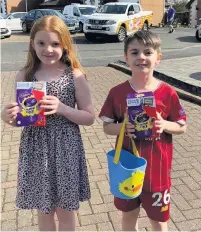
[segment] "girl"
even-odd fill
[[[61,19],[56,16],[45,16],[36,22],[31,31],[27,65],[17,74],[16,81],[45,81],[47,84],[47,94],[41,102],[41,107],[45,109],[47,120],[46,126],[42,127],[29,126],[24,128],[21,137],[18,174],[17,200],[16,201],[17,207],[24,209],[38,209],[38,222],[40,231],[55,231],[56,229],[54,218],[56,212],[59,222],[59,231],[71,231],[75,230],[75,220],[74,211],[78,210],[79,206],[79,201],[84,201],[90,199],[90,193],[85,156],[83,145],[78,125],[92,125],[94,121],[94,111],[89,89],[84,72],[75,55],[70,34],[67,27]],[[6,105],[2,112],[2,118],[4,122],[9,123],[14,126],[16,125],[15,119],[19,109],[16,102]],[[76,102],[77,108],[74,107]]]

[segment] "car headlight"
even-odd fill
[[[111,25],[116,24],[116,21],[112,20],[108,20],[107,22],[106,20],[106,25]]]
[[[85,22],[87,25],[89,23],[89,19],[86,19]]]

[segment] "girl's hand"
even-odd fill
[[[166,120],[164,120],[159,112],[157,112],[157,118],[154,123],[155,128],[156,126],[157,131],[156,132],[160,134],[164,133],[163,132],[166,128]]]
[[[54,96],[53,96],[48,95],[42,98],[44,99],[39,102],[41,103],[40,107],[46,110],[49,110],[45,112],[44,111],[44,115],[49,115],[53,114],[58,113],[60,112],[61,104],[62,104],[58,98]]]
[[[16,119],[17,115],[17,114],[19,111],[18,103],[16,102],[12,102],[14,103],[11,103],[5,106],[1,113],[1,116],[2,120],[8,123],[11,123]]]

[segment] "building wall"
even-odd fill
[[[7,0],[7,13],[20,11],[24,12],[26,11],[26,7],[25,0]],[[27,2],[27,9],[28,11],[34,8],[38,7],[39,3],[43,2],[40,0],[26,0]]]
[[[191,3],[190,13],[190,17],[189,22],[191,27],[194,28],[197,24],[197,12],[196,8],[197,4],[197,0],[194,0],[192,4]]]
[[[140,0],[140,4],[141,4],[143,10],[152,11],[153,13],[153,25],[157,25],[157,26],[162,22],[164,15],[165,5],[165,1],[163,0]]]
[[[24,1],[18,0],[7,0],[7,11],[8,13],[12,12],[21,11],[25,11],[25,6]]]
[[[1,13],[4,17],[7,13],[7,11],[6,0],[2,0],[0,1],[1,3]]]

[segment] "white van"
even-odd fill
[[[84,26],[84,30],[85,36],[87,40],[92,41],[96,39],[96,37],[113,36],[120,42],[124,41],[125,37],[129,35],[140,29],[148,30],[152,22],[152,18],[153,14],[152,11],[143,11],[140,4],[135,3],[114,2],[108,3],[104,5],[99,11],[99,12],[92,15],[85,21]]]
[[[86,19],[88,19],[88,16],[92,15],[96,10],[97,9],[96,6],[92,5],[73,4],[72,4],[64,7],[63,13],[67,18],[71,18],[79,20],[79,29],[82,33],[83,29],[83,25]]]

